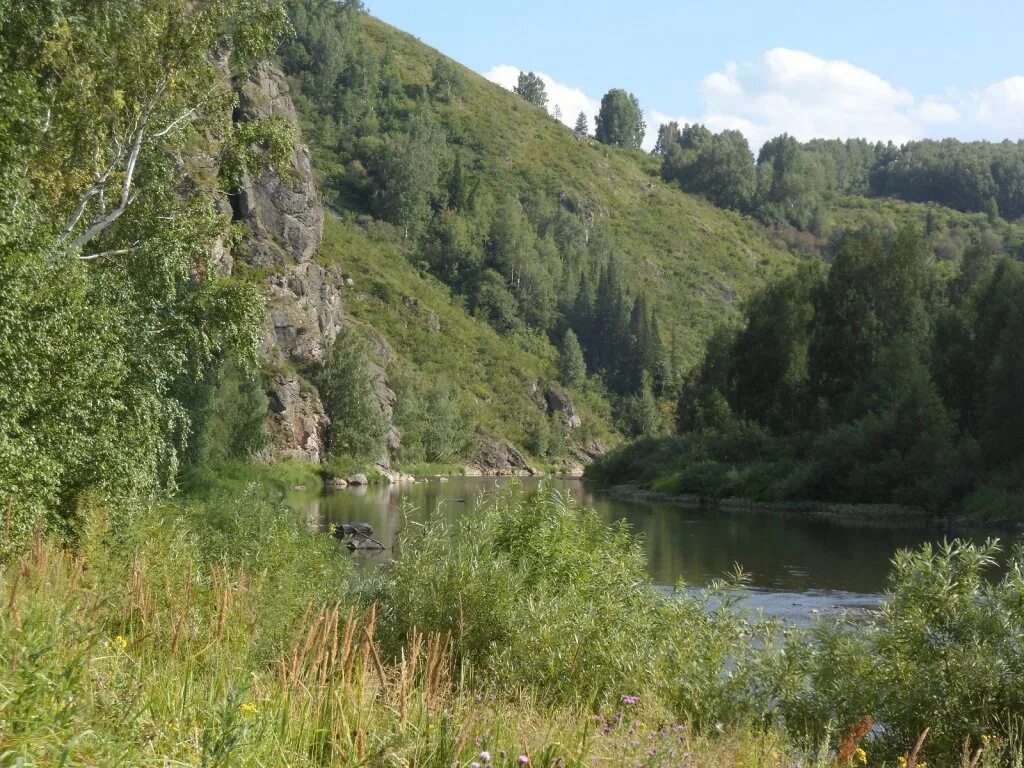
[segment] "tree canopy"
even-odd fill
[[[637,96],[620,89],[611,89],[602,99],[599,113],[596,119],[596,137],[601,143],[622,147],[639,149],[642,145],[646,130],[646,126]]]

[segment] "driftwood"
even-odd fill
[[[343,540],[350,549],[379,550],[386,549],[383,544],[372,537],[373,529],[368,523],[357,522],[349,524],[343,524],[333,529],[336,537]]]

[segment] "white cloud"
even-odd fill
[[[559,82],[543,72],[537,72],[543,81],[548,95],[548,111],[553,114],[557,105],[561,110],[563,123],[574,128],[578,115],[581,111],[587,114],[590,127],[593,131],[594,119],[599,109],[600,102],[590,97],[579,89]],[[517,83],[521,68],[509,65],[497,65],[483,74],[487,79],[509,90],[513,89]]]
[[[889,139],[904,141],[917,134],[919,128],[907,111],[915,103],[912,94],[891,84],[879,76],[845,61],[828,61],[805,52],[782,48],[768,50],[757,62],[742,64],[731,63],[721,72],[712,73],[702,80],[700,91],[704,112],[700,120],[716,131],[728,127],[743,130],[755,151],[767,138],[787,132],[802,140],[818,137],[861,136],[872,140]]]
[[[1024,132],[1024,77],[1011,77],[973,93],[961,94],[952,89],[941,95],[921,98],[870,71],[843,60],[827,60],[806,52],[778,47],[765,52],[756,62],[728,62],[722,70],[707,75],[700,84],[702,114],[696,119],[714,130],[737,129],[745,133],[755,154],[765,140],[785,132],[802,139],[858,137],[900,143],[916,138],[953,136],[965,139],[988,139],[1019,138]],[[669,117],[653,111],[652,131]]]
[[[923,137],[1002,140],[1024,138],[1024,76],[1010,77],[976,91],[961,94],[952,88],[938,95],[917,95],[864,68],[843,60],[828,60],[798,49],[772,48],[752,62],[729,62],[719,71],[708,73],[699,84],[700,113],[681,117],[660,109],[648,109],[645,149],[653,148],[660,125],[673,120],[681,124],[699,122],[716,131],[735,129],[745,134],[755,155],[765,140],[785,132],[804,140],[815,138],[862,138],[900,143]],[[572,86],[559,82],[545,73],[538,73],[544,81],[549,95],[549,111],[560,105],[563,122],[572,127],[580,110],[587,114],[592,131],[600,100]],[[510,90],[515,86],[520,68],[501,64],[486,72],[484,76]]]

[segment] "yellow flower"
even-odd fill
[[[259,711],[255,704],[249,702],[245,702],[239,706],[239,709],[243,715],[249,718],[253,718],[259,715]]]
[[[906,756],[899,756],[897,759],[897,768],[907,768],[908,762]]]
[[[127,649],[128,643],[126,638],[122,635],[118,635],[115,639],[116,645],[123,651]]]
[[[857,764],[862,765],[867,765],[867,754],[863,748],[858,747],[854,754],[854,759]]]

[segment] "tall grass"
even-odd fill
[[[458,766],[487,765],[586,766],[826,766],[866,760],[875,767],[910,759],[921,731],[931,729],[918,750],[918,764],[983,768],[1022,763],[1021,621],[1024,590],[1019,555],[998,583],[982,578],[994,551],[966,545],[899,555],[884,619],[879,625],[823,628],[811,639],[743,618],[724,592],[704,599],[657,592],[647,580],[641,550],[622,526],[604,527],[593,512],[546,488],[526,499],[516,488],[494,495],[477,516],[457,524],[406,528],[402,560],[370,576],[357,572],[330,536],[315,536],[295,515],[256,490],[159,505],[125,525],[96,507],[85,516],[76,549],[42,537],[0,570],[0,766]]]
[[[529,684],[498,689],[477,687],[451,633],[412,629],[398,642],[381,643],[379,608],[352,598],[353,571],[330,537],[312,536],[289,512],[254,494],[158,506],[125,530],[113,530],[101,510],[88,518],[77,552],[42,537],[0,571],[0,766],[357,766],[467,766],[488,756],[492,764],[563,766],[630,763],[657,764],[648,752],[667,760],[698,751],[752,760],[782,749],[777,739],[744,732],[714,742],[686,731],[659,730],[621,712],[614,728],[595,721],[593,710],[575,706],[549,707]]]

